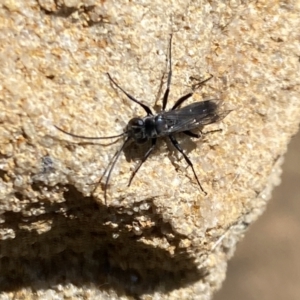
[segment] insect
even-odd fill
[[[107,199],[107,190],[110,178],[115,165],[121,153],[129,142],[133,141],[139,145],[151,140],[151,145],[144,155],[139,163],[131,175],[128,185],[129,186],[140,168],[150,155],[156,145],[157,138],[164,137],[168,137],[173,145],[183,156],[185,160],[192,170],[195,178],[200,189],[205,195],[207,194],[202,187],[194,168],[193,164],[189,158],[184,152],[174,135],[181,132],[191,137],[197,138],[201,138],[201,130],[199,134],[193,133],[191,130],[219,121],[225,117],[231,110],[221,110],[220,107],[222,100],[214,99],[193,103],[179,109],[182,104],[194,94],[194,90],[212,78],[212,76],[195,85],[193,91],[184,95],[178,99],[169,111],[165,111],[167,104],[170,90],[172,74],[172,62],[171,57],[172,33],[169,42],[168,65],[169,70],[166,89],[162,101],[162,110],[157,114],[153,114],[150,108],[125,91],[111,76],[108,72],[107,75],[111,83],[124,93],[129,99],[142,107],[146,113],[146,117],[134,117],[128,123],[124,132],[118,135],[103,137],[88,137],[70,133],[56,126],[55,127],[62,132],[71,136],[78,138],[94,140],[99,139],[106,139],[117,138],[125,136],[126,138],[122,146],[115,154],[105,170],[105,171],[99,182],[108,170],[105,185],[104,194],[105,204]]]

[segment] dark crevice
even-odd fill
[[[31,211],[41,206],[46,213],[36,216],[25,216],[20,212],[4,212],[5,225],[15,231],[15,238],[0,241],[1,258],[0,263],[0,290],[9,292],[24,287],[29,287],[34,290],[45,289],[57,284],[65,284],[69,282],[79,286],[92,283],[101,290],[113,289],[120,295],[130,295],[138,299],[141,295],[152,292],[163,287],[166,292],[192,283],[208,275],[205,269],[199,270],[193,258],[183,249],[178,246],[181,240],[186,237],[174,231],[169,223],[163,221],[151,199],[145,199],[130,208],[117,208],[103,206],[96,203],[94,197],[86,197],[73,186],[69,185],[63,187],[63,202],[44,201],[26,204],[23,211]],[[131,228],[133,223],[138,223],[138,216],[146,217],[153,226],[142,229],[143,235],[135,235]],[[171,255],[167,250],[143,242],[143,240],[151,241],[155,239],[166,239],[175,252]],[[26,227],[37,221],[46,226],[50,221],[50,228],[41,233]],[[136,210],[142,202],[148,204],[149,209],[141,211]],[[167,239],[168,235],[172,235],[172,239]],[[22,200],[22,193],[17,196]]]

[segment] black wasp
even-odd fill
[[[185,153],[173,135],[180,132],[195,138],[200,138],[201,134],[192,133],[191,130],[202,127],[209,124],[214,123],[224,118],[231,110],[221,110],[220,108],[222,101],[217,99],[212,99],[190,104],[182,108],[178,108],[194,94],[194,90],[212,78],[212,76],[199,83],[194,87],[193,91],[179,98],[169,111],[165,111],[168,99],[170,89],[172,73],[171,48],[172,42],[172,36],[171,34],[169,45],[169,52],[168,65],[169,69],[167,81],[167,86],[163,97],[162,110],[158,114],[154,115],[150,108],[136,99],[117,84],[113,78],[107,73],[108,77],[112,84],[122,91],[129,99],[142,107],[145,111],[147,115],[144,117],[135,117],[130,120],[124,132],[118,135],[105,137],[89,137],[72,134],[56,126],[55,127],[64,133],[77,138],[88,139],[104,139],[117,138],[127,136],[121,148],[115,154],[106,169],[103,175],[109,170],[106,178],[104,195],[106,204],[107,196],[107,188],[112,171],[121,153],[128,143],[132,141],[138,144],[141,144],[151,140],[151,145],[131,175],[128,185],[129,187],[134,177],[142,165],[147,159],[156,145],[157,138],[162,137],[168,137],[174,146],[183,156],[188,165],[191,167],[198,184],[202,192],[206,193],[202,187],[194,169],[192,162]]]

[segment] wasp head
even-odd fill
[[[148,138],[146,137],[145,130],[145,123],[143,119],[141,118],[132,118],[129,122],[127,126],[127,130],[128,136],[132,138],[136,143],[141,144],[147,141]]]

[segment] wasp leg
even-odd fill
[[[207,194],[202,187],[194,169],[193,165],[191,161],[188,157],[183,151],[183,150],[180,146],[177,140],[171,135],[169,137],[171,141],[174,146],[183,156],[189,166],[191,167],[198,184],[202,192],[206,195],[208,195]]]
[[[201,131],[199,134],[191,132],[192,131],[186,130],[188,131],[183,131],[183,133],[191,137],[196,138],[201,138],[203,134]]]
[[[169,63],[169,69],[167,83],[167,87],[165,93],[164,92],[163,103],[162,110],[165,110],[167,103],[170,90],[171,81],[172,73],[172,63],[171,56],[172,38],[172,34],[170,35],[169,48],[169,55],[168,59]]]

